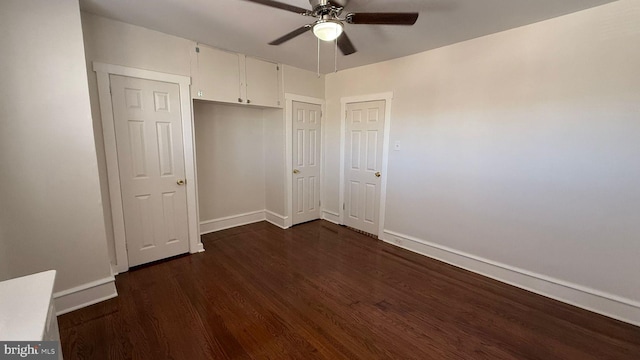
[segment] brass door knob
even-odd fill
[[[298,174],[301,172],[297,169],[294,169],[293,172],[293,174]]]
[[[178,179],[176,183],[179,185],[184,185],[185,183],[186,182],[182,179]]]
[[[379,178],[380,176],[381,178],[381,173],[380,172],[376,172],[375,175],[375,176]]]

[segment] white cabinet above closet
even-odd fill
[[[250,57],[246,57],[245,66],[246,72],[246,97],[247,101],[255,105],[271,107],[281,107],[280,94],[280,67],[278,64]]]
[[[192,72],[193,77],[191,91],[193,99],[205,100],[229,103],[244,104],[267,107],[282,107],[281,95],[280,64],[266,61],[239,54],[216,49],[203,45],[197,45],[193,59]]]
[[[205,46],[199,45],[196,49],[195,60],[195,65],[192,71],[193,75],[191,88],[192,90],[192,98],[197,99],[225,102],[242,102],[240,62],[240,58],[239,54],[219,50]]]

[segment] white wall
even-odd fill
[[[111,64],[121,65],[174,74],[190,76],[190,54],[196,43],[193,41],[137,26],[83,12],[82,19],[88,61],[98,61]]]
[[[640,220],[640,110],[640,1],[624,0],[593,9],[399,59],[327,75],[325,91],[329,121],[325,145],[326,166],[324,203],[329,210],[339,212],[340,97],[393,91],[391,143],[401,142],[401,151],[390,151],[385,229],[453,250],[528,272],[630,304],[640,304]],[[640,308],[634,308],[636,319],[640,319]]]
[[[194,110],[198,178],[200,221],[207,221],[252,212],[265,210],[265,170],[263,154],[263,118],[261,109],[245,106],[229,105],[200,101],[194,101]]]
[[[14,277],[50,269],[59,271],[54,290],[58,292],[110,277],[110,272],[91,117],[79,8],[77,0],[37,1],[4,0],[0,4],[0,64],[0,180],[3,185],[0,189],[0,229],[9,275]]]
[[[263,151],[265,171],[265,210],[272,212],[281,217],[285,216],[285,149],[284,114],[282,109],[263,109],[264,143],[264,147]]]
[[[325,75],[322,75],[318,78],[316,73],[294,67],[287,65],[283,65],[283,74],[284,92],[299,95],[323,99],[325,96]]]

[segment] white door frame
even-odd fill
[[[324,119],[325,109],[325,100],[317,98],[293,94],[289,93],[285,93],[285,142],[286,146],[285,153],[286,164],[285,169],[285,192],[286,196],[285,203],[285,228],[291,227],[293,220],[292,211],[293,207],[292,200],[293,202],[292,174],[293,168],[292,164],[293,160],[292,144],[293,128],[293,118],[292,114],[293,108],[293,101],[308,103],[321,106],[321,120],[320,163],[320,199],[322,204],[323,194],[323,175],[324,163],[323,146],[325,134],[325,123]],[[320,215],[322,218],[323,207],[321,203],[320,210]]]
[[[340,224],[344,225],[344,215],[345,211],[343,205],[345,201],[345,156],[346,108],[347,104],[374,101],[385,101],[385,118],[383,139],[382,168],[381,167],[382,176],[380,192],[378,234],[378,238],[381,238],[384,231],[385,212],[386,202],[386,193],[388,174],[388,162],[391,120],[391,104],[393,97],[393,92],[382,93],[347,97],[341,97],[341,116],[340,159],[340,173],[339,196],[339,214]]]
[[[204,251],[199,235],[196,180],[193,122],[189,86],[191,82],[190,77],[145,70],[97,62],[93,62],[93,69],[97,76],[98,91],[105,149],[114,237],[116,258],[115,270],[119,273],[127,271],[129,267],[127,254],[124,221],[124,214],[121,193],[121,187],[117,155],[115,128],[110,87],[110,75],[118,75],[149,80],[160,81],[179,85],[185,166],[187,209],[190,254]]]

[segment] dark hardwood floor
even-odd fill
[[[182,257],[136,269],[118,276],[116,282],[120,297],[58,317],[65,359],[384,359],[640,359],[640,328],[576,308],[448,265],[395,247],[324,221],[315,221],[284,231],[264,222],[210,234],[204,237],[205,253]]]

